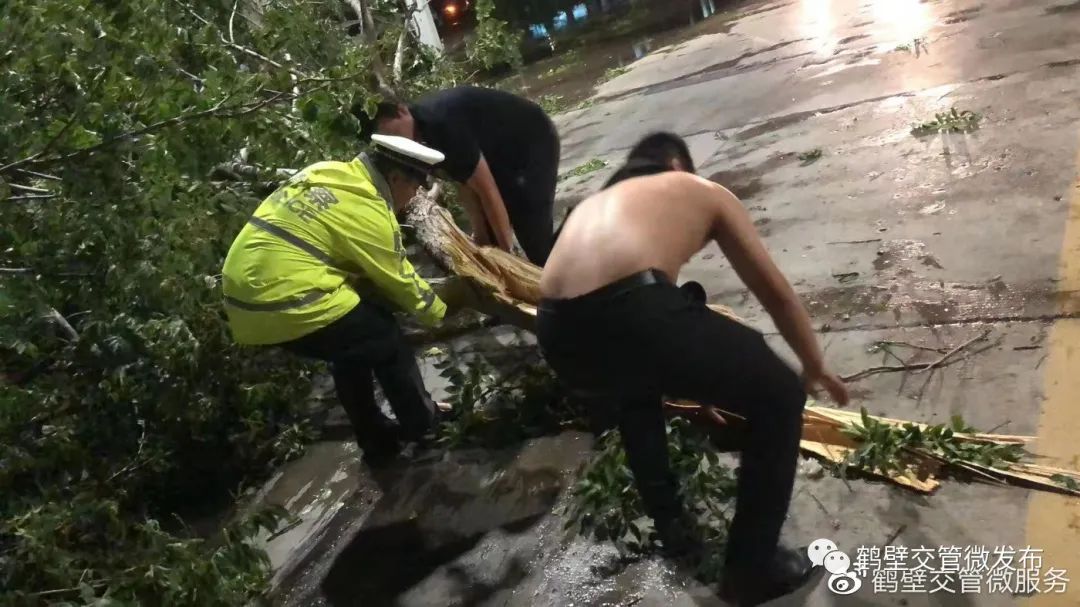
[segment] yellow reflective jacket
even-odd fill
[[[379,295],[417,316],[424,324],[435,325],[445,316],[446,306],[417,274],[406,256],[399,225],[390,205],[389,187],[364,155],[350,162],[321,162],[300,171],[261,204],[233,242],[222,269],[226,311],[234,339],[241,344],[262,345],[282,343],[304,336],[339,319],[359,303],[360,296],[350,282],[359,279],[373,286]]]

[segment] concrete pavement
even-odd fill
[[[977,428],[1040,436],[1037,451],[1073,468],[1078,467],[1080,362],[1080,187],[1077,180],[1080,134],[1080,2],[1013,0],[979,3],[968,0],[795,0],[747,4],[724,31],[655,51],[600,88],[594,106],[557,117],[564,144],[563,172],[597,157],[609,161],[611,168],[564,182],[559,195],[563,207],[594,191],[640,135],[663,128],[686,136],[701,172],[742,197],[775,258],[807,303],[837,371],[848,374],[884,361],[866,350],[877,339],[949,348],[989,329],[996,347],[947,368],[919,375],[878,375],[853,384],[857,403],[878,414],[941,424],[957,413]],[[946,482],[934,496],[921,497],[889,485],[859,482],[850,488],[837,479],[801,476],[785,534],[793,545],[828,536],[851,554],[860,545],[1031,547],[1045,549],[1044,564],[1078,577],[1063,594],[1037,596],[1030,602],[1048,605],[1080,605],[1080,508],[1075,501],[1016,488]],[[557,515],[533,520],[535,498],[505,506],[532,527],[497,530],[435,564],[396,597],[402,605],[712,605],[717,599],[661,561],[642,562],[612,576],[604,570],[611,550],[556,534]],[[319,593],[320,579],[349,586],[339,562],[374,509],[476,508],[465,498],[446,501],[404,489],[375,490],[358,481],[358,492],[378,505],[364,508],[349,503],[337,484],[329,494],[307,486],[307,504],[322,517],[290,542],[309,548],[286,581],[290,604],[366,604],[363,591]],[[822,586],[790,605],[1013,605],[1022,600],[1007,593],[876,593],[867,586],[851,597],[836,596]],[[702,281],[716,303],[727,304],[765,332],[773,326],[712,245],[687,267],[681,279]],[[507,468],[544,469],[548,479],[567,478],[575,457],[539,458],[541,451],[583,455],[579,436],[527,444]],[[913,137],[910,127],[952,107],[984,115],[974,133]],[[805,165],[796,155],[821,149],[818,161]],[[482,477],[487,464],[460,463]],[[327,461],[347,461],[347,449]],[[483,594],[468,590],[480,580]]]

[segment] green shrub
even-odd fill
[[[195,3],[124,0],[13,0],[0,5],[7,50],[0,58],[0,458],[0,604],[242,605],[263,590],[267,577],[266,557],[248,543],[256,528],[272,527],[275,516],[231,528],[213,542],[192,537],[180,520],[229,506],[230,495],[271,467],[300,453],[310,434],[299,413],[310,388],[308,367],[276,351],[235,346],[224,322],[218,273],[233,238],[277,176],[272,169],[353,157],[358,150],[357,121],[344,109],[373,103],[372,50],[343,35],[342,16],[331,4],[294,0]],[[455,80],[454,66],[423,51],[409,55],[403,88],[414,92]],[[254,167],[241,181],[222,180],[219,165],[236,161]]]

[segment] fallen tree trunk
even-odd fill
[[[507,323],[532,332],[535,324],[536,308],[540,299],[539,284],[541,269],[527,261],[494,247],[480,247],[474,244],[471,238],[458,228],[449,212],[438,205],[435,198],[422,190],[412,202],[406,216],[406,223],[414,228],[417,240],[421,246],[446,271],[469,280],[486,310],[480,310],[498,317]],[[731,310],[723,306],[709,305],[711,309],[741,322]]]
[[[542,270],[531,263],[493,247],[478,247],[455,224],[450,213],[437,204],[438,190],[438,185],[430,192],[421,190],[413,200],[403,224],[413,227],[418,242],[443,270],[466,280],[474,287],[474,308],[500,322],[533,332],[540,295],[538,285]],[[866,473],[917,491],[930,493],[940,485],[938,477],[949,469],[965,472],[977,480],[1016,485],[1080,496],[1080,472],[1022,462],[1006,462],[995,467],[979,462],[949,460],[926,449],[906,449],[903,470],[861,470]],[[861,445],[845,431],[859,427],[861,414],[824,407],[808,406],[804,413],[801,446],[802,452],[843,467]],[[739,416],[713,407],[681,401],[665,403],[666,414],[687,418],[694,423],[715,429],[740,420]],[[957,433],[955,438],[962,442],[1004,445],[1025,445],[1035,438],[1028,436]],[[925,430],[928,425],[868,415],[876,423],[899,428],[911,424]],[[709,305],[711,309],[739,322],[745,322],[725,306]],[[419,333],[409,336],[417,343],[428,343],[440,335]],[[455,335],[458,327],[447,327]]]
[[[542,270],[531,263],[492,247],[479,247],[456,226],[449,212],[437,205],[437,188],[433,195],[420,191],[407,213],[407,223],[413,227],[419,244],[448,272],[468,280],[475,289],[481,311],[524,330],[533,331],[540,296],[538,284]],[[1021,462],[1006,462],[996,467],[977,462],[949,460],[927,449],[904,448],[901,470],[861,470],[866,473],[923,493],[933,492],[940,484],[938,477],[949,469],[966,473],[977,480],[1011,484],[1080,496],[1080,473]],[[835,465],[844,466],[861,445],[850,434],[850,429],[860,427],[860,413],[810,405],[804,412],[801,448],[803,452]],[[666,403],[667,413],[688,418],[695,423],[715,428],[739,420],[737,415],[684,401]],[[1027,445],[1034,437],[967,433],[954,433],[956,441],[982,444]],[[914,422],[869,416],[877,423],[901,429]],[[744,322],[727,307],[710,305],[713,310],[738,321]],[[914,423],[920,430],[928,430],[930,426]]]

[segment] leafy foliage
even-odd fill
[[[570,427],[584,427],[584,413],[566,394],[551,371],[534,348],[518,348],[518,356],[497,366],[481,355],[466,358],[452,356],[435,365],[449,382],[449,400],[452,407],[452,416],[439,430],[439,443],[448,448],[471,446],[501,447]]]
[[[467,57],[474,64],[487,70],[504,65],[508,65],[513,68],[520,68],[523,62],[520,46],[523,34],[512,30],[506,22],[494,16],[495,6],[494,0],[477,0],[475,10],[478,23],[473,37],[469,42],[467,49]]]
[[[500,447],[568,428],[585,428],[585,412],[570,399],[534,348],[521,348],[513,359],[493,362],[482,356],[464,357],[450,356],[435,365],[449,382],[449,397],[454,416],[440,427],[439,443],[448,448],[471,446]],[[606,432],[599,440],[597,450],[573,486],[567,528],[602,541],[611,541],[624,556],[642,555],[658,550],[656,533],[642,506],[618,431]],[[723,554],[729,522],[727,509],[735,495],[735,478],[731,470],[721,463],[719,452],[705,433],[680,417],[667,425],[669,456],[673,472],[679,480],[680,494],[708,549],[698,565],[699,577],[708,583],[718,581],[723,567]]]
[[[234,346],[223,321],[218,273],[229,245],[274,178],[270,167],[299,167],[324,159],[348,159],[357,152],[356,121],[344,108],[375,104],[371,66],[385,50],[345,37],[339,5],[298,0],[211,3],[62,0],[16,0],[0,5],[9,51],[0,56],[0,268],[0,370],[0,474],[0,603],[240,605],[259,593],[266,581],[266,559],[248,541],[255,529],[271,527],[271,518],[228,530],[217,544],[189,538],[176,517],[225,506],[230,492],[275,464],[299,454],[309,434],[298,407],[310,390],[308,367],[275,352]],[[420,48],[404,63],[402,87],[410,94],[458,80],[461,68]],[[219,182],[220,165],[238,160],[257,169],[240,182]],[[394,12],[389,2],[378,4],[380,18]]]
[[[580,177],[597,171],[607,167],[609,162],[599,158],[593,158],[588,161],[572,169],[566,173],[560,176],[560,180],[563,180],[575,177]]]
[[[616,67],[608,68],[600,79],[599,83],[603,83],[614,79],[629,72],[630,68],[627,66],[618,66]]]
[[[1071,491],[1080,491],[1080,483],[1073,477],[1061,474],[1055,474],[1050,477],[1050,480],[1056,483],[1060,486]]]
[[[874,419],[862,408],[862,424],[852,424],[843,431],[860,443],[859,448],[850,454],[844,466],[845,472],[847,467],[885,474],[907,472],[911,466],[912,452],[917,449],[939,456],[948,463],[972,462],[992,467],[1001,467],[1007,463],[1019,461],[1024,453],[1023,446],[976,442],[961,439],[956,435],[976,432],[958,416],[954,416],[948,426],[942,424],[924,428],[911,423],[898,427]]]
[[[544,94],[537,101],[538,105],[548,114],[553,115],[561,113],[569,109],[563,95],[554,94]]]
[[[268,581],[269,562],[265,553],[251,543],[260,532],[273,530],[287,515],[282,509],[270,508],[227,527],[216,546],[198,538],[182,538],[165,530],[154,520],[133,523],[125,519],[121,503],[105,499],[90,499],[80,496],[72,503],[45,503],[8,521],[23,548],[16,556],[32,556],[26,563],[16,558],[8,573],[19,583],[6,585],[5,604],[30,604],[63,599],[77,599],[81,604],[106,605],[240,605],[259,593]],[[93,563],[79,563],[78,578],[72,581],[68,570],[77,565],[65,549],[75,541],[86,542],[92,540],[105,547]],[[36,552],[49,551],[55,560],[42,560]],[[35,586],[52,588],[41,592],[28,592],[22,589]],[[132,550],[144,557],[145,561],[133,562]]]
[[[822,149],[816,147],[815,149],[800,153],[796,156],[804,167],[815,162],[821,158],[823,154]]]
[[[912,135],[923,136],[941,132],[967,133],[978,129],[982,115],[969,110],[958,111],[954,106],[948,112],[936,113],[934,119],[914,126],[911,131]]]
[[[619,431],[609,431],[600,438],[597,452],[587,464],[573,488],[567,527],[601,541],[611,541],[622,554],[629,556],[650,553],[657,549],[657,537],[650,518],[646,516],[629,467]],[[727,511],[735,495],[736,481],[732,471],[721,463],[718,452],[705,434],[684,419],[676,418],[667,425],[669,457],[680,488],[680,493],[708,550],[699,564],[699,575],[707,582],[717,581],[722,569],[723,551],[730,522]]]

